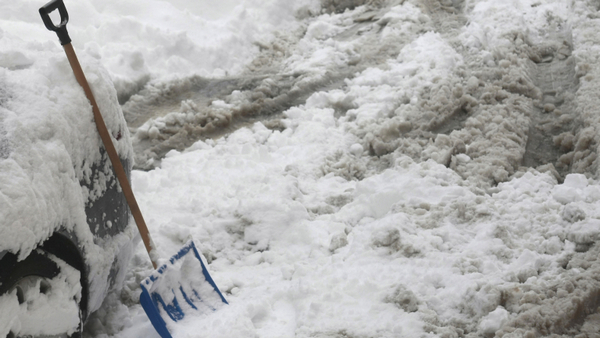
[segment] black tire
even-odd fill
[[[52,259],[48,255],[45,251],[39,249],[33,251],[28,257],[19,262],[16,255],[8,253],[0,260],[0,295],[17,290],[16,294],[19,304],[25,302],[23,292],[19,290],[19,285],[23,280],[32,279],[50,280],[58,276],[61,270],[57,263]],[[79,323],[77,331],[70,335],[65,334],[61,334],[53,336],[44,336],[42,337],[80,338],[82,335],[83,321],[81,307],[79,310]],[[6,338],[17,338],[20,336],[10,331]],[[40,282],[40,290],[44,287]],[[76,305],[80,308],[80,302]]]

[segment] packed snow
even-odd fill
[[[599,238],[600,234],[600,184],[598,176],[600,58],[600,18],[597,1],[529,0],[502,2],[491,0],[224,0],[151,0],[142,5],[132,0],[65,0],[71,17],[69,31],[104,114],[123,112],[129,128],[121,142],[133,143],[137,163],[131,181],[163,264],[191,239],[195,242],[214,281],[230,304],[208,314],[192,315],[170,328],[176,337],[580,337],[597,336],[600,326]],[[54,35],[44,29],[37,13],[40,3],[23,0],[0,6],[0,168],[12,165],[12,147],[39,141],[44,148],[18,169],[0,170],[1,219],[19,230],[0,228],[0,246],[25,255],[52,232],[34,221],[68,214],[89,195],[65,184],[65,175],[76,175],[60,161],[66,153],[85,159],[92,150],[79,148],[78,137],[94,137],[93,123],[68,115],[86,105]],[[140,282],[154,271],[143,246],[137,245],[121,290],[110,293],[85,326],[85,337],[158,337],[139,304]],[[55,202],[15,214],[3,206],[33,199]],[[47,189],[35,192],[37,176]],[[113,128],[124,122],[113,117]],[[6,172],[22,174],[8,179]]]

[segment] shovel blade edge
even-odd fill
[[[168,327],[190,315],[196,316],[211,313],[228,303],[214,282],[204,264],[192,240],[190,241],[165,264],[161,266],[141,283],[142,292],[140,296],[140,303],[155,329],[162,338],[172,338]]]

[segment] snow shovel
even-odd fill
[[[171,338],[168,327],[173,327],[172,323],[182,320],[187,314],[198,313],[206,313],[217,309],[227,303],[225,299],[210,276],[193,242],[189,242],[165,264],[158,268],[157,260],[153,242],[141,213],[121,162],[88,83],[75,53],[66,27],[69,18],[63,0],[52,0],[38,10],[45,25],[50,30],[56,32],[77,80],[83,89],[92,106],[94,119],[103,144],[111,162],[116,176],[122,189],[143,241],[155,271],[141,283],[142,293],[140,297],[140,302],[158,333],[164,338]],[[50,13],[56,10],[60,13],[60,23],[56,26],[50,17]]]

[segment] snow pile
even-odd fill
[[[170,152],[158,170],[135,173],[134,182],[160,236],[158,244],[167,256],[191,236],[199,242],[216,282],[232,305],[185,328],[188,337],[217,336],[301,337],[372,336],[469,336],[547,334],[578,330],[574,323],[596,308],[597,283],[593,279],[597,230],[595,215],[597,182],[578,174],[562,176],[549,166],[535,165],[541,172],[521,166],[536,122],[531,113],[546,99],[534,60],[547,57],[536,40],[557,28],[547,13],[557,13],[557,19],[567,19],[564,3],[521,4],[518,8],[497,6],[488,1],[464,5],[470,24],[454,31],[422,32],[423,27],[435,30],[461,22],[461,16],[441,13],[410,1],[383,8],[360,7],[351,12],[316,17],[283,64],[286,73],[300,74],[292,91],[344,74],[348,77],[339,88],[316,90],[307,100],[284,111],[281,131],[259,123],[217,140],[199,141],[184,153]],[[235,105],[245,98],[236,92],[223,103]],[[382,48],[369,55],[365,46],[373,46],[373,40]]]
[[[162,252],[175,252],[190,236],[199,243],[217,285],[224,291],[231,305],[206,318],[180,327],[192,337],[237,335],[264,336],[364,335],[391,336],[471,332],[477,336],[498,330],[537,300],[552,299],[543,286],[556,278],[566,260],[577,251],[575,237],[583,223],[575,217],[573,225],[562,219],[586,212],[571,211],[562,203],[572,196],[586,196],[590,206],[598,203],[596,187],[583,190],[572,183],[582,176],[568,176],[565,184],[558,186],[551,176],[529,174],[498,187],[498,192],[491,197],[477,196],[461,185],[462,179],[450,169],[431,161],[418,164],[406,156],[386,170],[360,181],[347,180],[332,173],[323,175],[319,167],[328,148],[334,145],[350,148],[352,144],[330,123],[312,119],[282,133],[269,131],[259,124],[250,129],[243,129],[220,141],[196,144],[196,149],[182,154],[172,153],[163,163],[163,167],[147,173],[135,172],[134,182],[146,207]]]
[[[136,1],[104,0],[67,1],[64,2],[70,14],[69,31],[75,47],[99,58],[112,76],[120,98],[127,98],[139,90],[150,80],[156,78],[171,78],[195,73],[203,75],[222,75],[239,73],[243,65],[251,61],[257,54],[261,44],[270,41],[277,30],[287,31],[297,28],[295,16],[318,8],[316,0],[288,1],[227,0],[216,3],[205,1],[155,0],[147,2],[142,6]],[[0,22],[3,29],[32,43],[56,49],[48,43],[47,32],[41,22],[37,10],[43,3],[27,0],[17,2],[0,4],[0,11],[6,14]],[[19,59],[24,62],[18,51],[4,54],[0,59],[0,64],[8,59]]]

